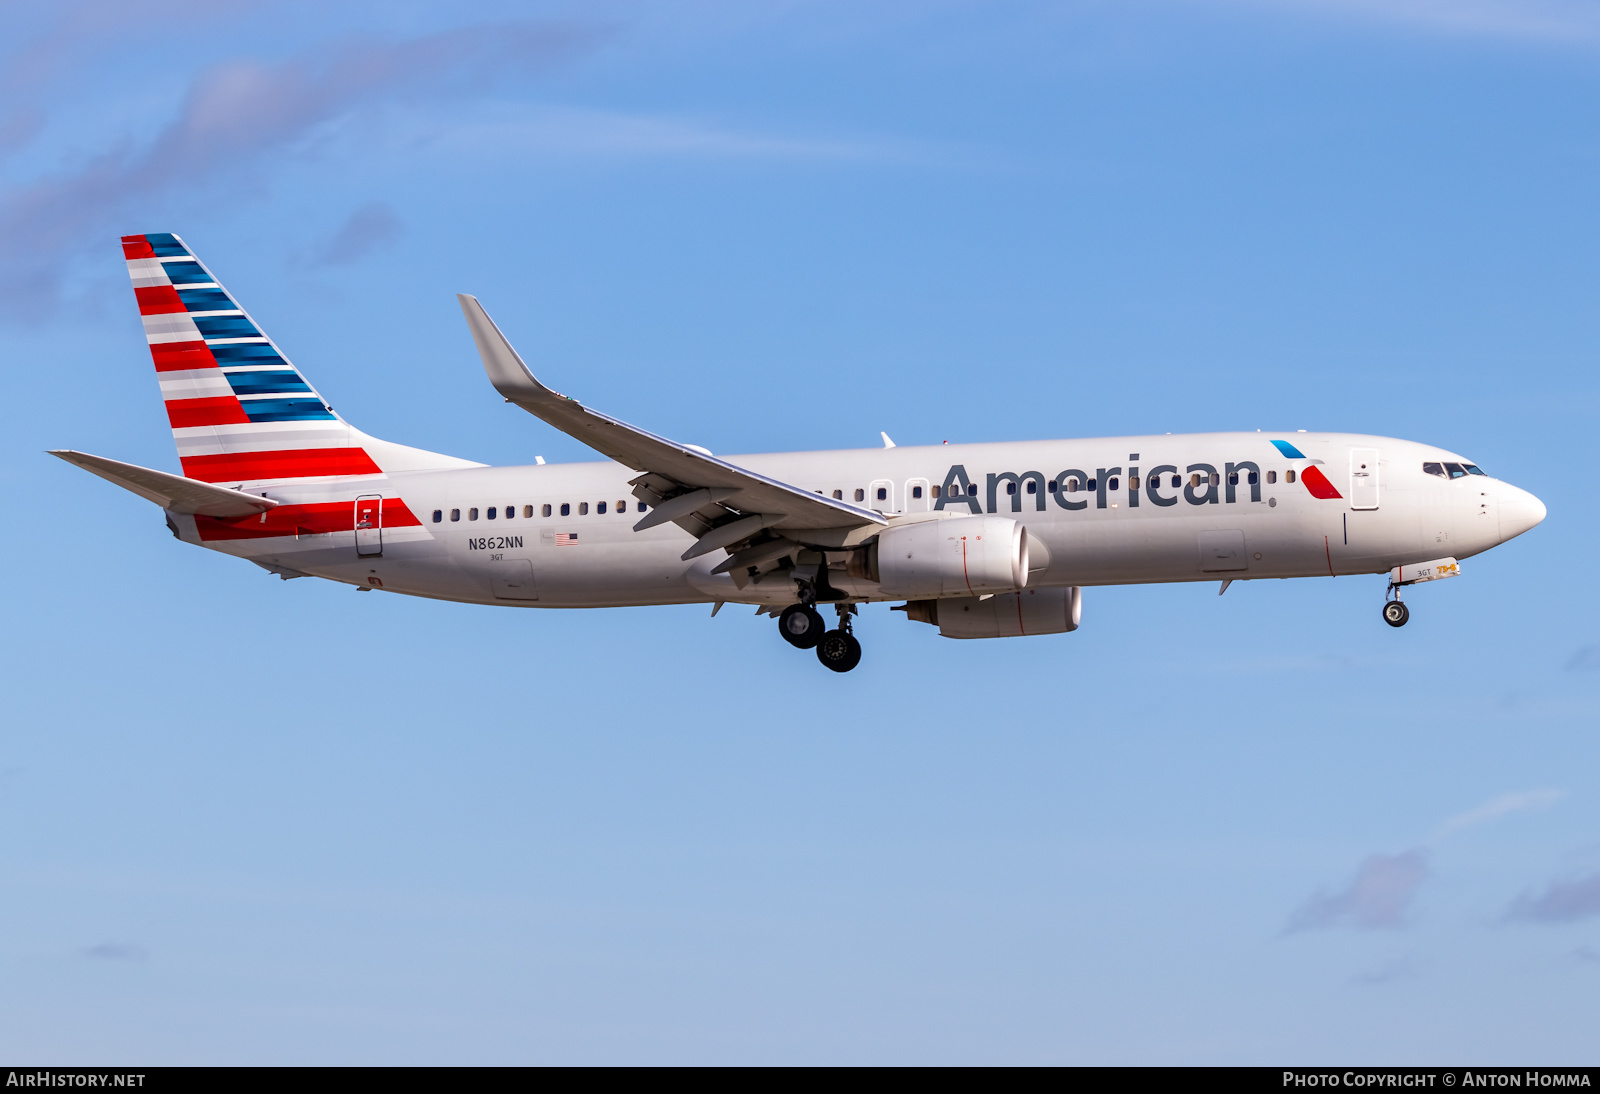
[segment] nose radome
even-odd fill
[[[1530,492],[1502,483],[1499,488],[1498,509],[1501,542],[1505,542],[1531,529],[1544,520],[1547,513],[1546,506]]]

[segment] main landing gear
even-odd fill
[[[1409,609],[1399,598],[1398,586],[1391,584],[1386,594],[1385,603],[1382,610],[1383,619],[1389,625],[1396,628],[1404,626],[1409,620]]]
[[[851,618],[856,610],[854,605],[838,603],[835,607],[839,617],[838,628],[826,631],[823,617],[813,606],[806,604],[793,604],[778,616],[780,633],[792,645],[801,649],[815,648],[818,659],[824,666],[836,672],[848,672],[860,663],[863,648],[852,633]]]

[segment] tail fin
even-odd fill
[[[207,482],[238,484],[384,474],[389,471],[475,466],[472,462],[392,444],[366,436],[342,420],[178,237],[164,232],[121,237],[124,252],[185,477]]]

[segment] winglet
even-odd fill
[[[546,387],[536,379],[520,356],[474,296],[458,293],[458,300],[491,383],[502,396],[515,403],[538,402],[564,398]]]

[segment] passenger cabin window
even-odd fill
[[[579,503],[579,515],[587,515],[589,510],[589,505],[586,501],[582,503]]]
[[[1422,473],[1425,475],[1437,475],[1442,479],[1446,479],[1451,476],[1444,474],[1444,463],[1430,463],[1422,464]]]
[[[541,516],[547,518],[552,515],[552,506],[547,503],[541,506]]]
[[[491,520],[496,519],[497,513],[497,507],[488,507],[486,511],[486,519]]]
[[[911,496],[915,499],[921,499],[923,496],[923,487],[919,485],[912,487]]]
[[[640,513],[646,512],[648,507],[645,503],[641,502],[637,505],[636,511]]]
[[[620,514],[627,512],[627,504],[626,500],[619,500],[616,504],[616,512]]]
[[[1175,474],[1171,476],[1170,488],[1175,489],[1179,488],[1182,484],[1180,475]]]
[[[570,503],[561,503],[560,508],[560,515],[564,517],[571,515],[571,507]]]
[[[461,511],[459,508],[455,508],[450,511],[450,520],[454,522],[461,520]]]
[[[607,503],[602,501],[597,503],[596,508],[597,514],[602,515],[606,513],[607,509]]]
[[[523,508],[523,514],[524,518],[532,518],[534,515],[534,507],[531,505],[525,505]]]
[[[1065,486],[1068,493],[1077,493],[1080,489],[1080,481],[1075,477],[1069,477],[1066,482]]]
[[[1220,480],[1221,478],[1220,473],[1212,472],[1209,476],[1209,484],[1212,486],[1216,486],[1220,485]]]
[[[1259,484],[1259,474],[1253,471],[1248,473],[1248,479],[1247,477],[1248,484],[1254,486]]]
[[[440,523],[442,520],[442,510],[434,510],[432,513],[432,523]]]
[[[1266,480],[1268,484],[1275,484],[1277,480],[1277,471],[1268,471],[1266,475]]]
[[[934,498],[940,498],[942,491],[942,485],[935,485],[931,487],[931,496]]]
[[[1138,490],[1140,487],[1139,476],[1135,475],[1129,475],[1128,485],[1130,490]]]
[[[1108,478],[1107,485],[1108,490],[1114,491],[1119,489],[1119,478],[1114,476]]]
[[[476,521],[479,516],[479,510],[475,507],[473,507],[468,509],[468,521]]]
[[[1015,495],[1017,491],[1017,484],[1014,482],[1008,482],[1006,488],[1006,493],[1009,495]],[[881,498],[883,492],[880,489],[879,493]]]
[[[843,494],[842,489],[836,489],[831,492],[834,500],[842,500]]]
[[[1191,474],[1190,479],[1190,488],[1196,488],[1200,486],[1202,477],[1200,473],[1196,472]]]
[[[1447,462],[1443,466],[1451,479],[1465,477],[1467,473],[1460,464]]]
[[[1292,469],[1285,471],[1285,482],[1293,484],[1296,480],[1296,472]]]
[[[1228,474],[1228,485],[1235,486],[1239,485],[1239,475],[1236,471]]]
[[[876,500],[883,501],[887,499],[887,492],[886,488],[881,487],[876,490]],[[976,492],[976,486],[971,487],[971,492],[975,494]]]
[[[516,514],[516,507],[513,505],[504,506],[504,513],[505,519],[513,519]]]
[[[1026,488],[1026,492],[1030,494],[1037,494],[1037,481],[1029,478]]]
[[[865,500],[865,491],[861,487],[854,490],[853,498],[857,502],[861,502]]]
[[[1096,479],[1091,478],[1086,481],[1086,486],[1088,490],[1098,490],[1098,483]]]

